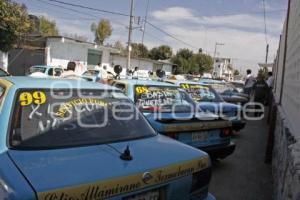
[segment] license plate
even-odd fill
[[[202,132],[200,133],[192,133],[192,141],[204,141],[208,139],[208,133],[206,132]]]
[[[154,190],[156,191],[151,191],[140,194],[127,198],[124,199],[126,200],[160,200],[160,194],[159,190]]]

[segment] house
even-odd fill
[[[218,57],[220,58],[214,58],[213,75],[214,78],[218,78],[227,80],[228,81],[232,81],[233,79],[233,69],[232,62],[231,58],[222,58]]]
[[[272,72],[274,64],[275,63],[267,63],[269,64],[263,63],[258,63],[259,68],[262,69],[267,68],[268,70],[268,72]]]
[[[111,47],[101,46],[88,42],[80,41],[72,38],[60,36],[51,36],[47,37],[37,36],[33,36],[26,38],[21,47],[12,50],[8,52],[9,62],[8,71],[14,75],[24,75],[30,66],[35,65],[51,65],[60,66],[66,69],[68,62],[73,61],[82,68],[82,72],[88,68],[88,67],[92,67],[100,63],[101,66],[105,65],[110,68],[112,63],[111,56],[113,54],[118,54],[119,50]]]

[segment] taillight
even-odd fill
[[[223,137],[227,137],[232,135],[232,129],[230,128],[226,128],[222,129],[220,136]]]
[[[166,137],[167,136],[173,139],[177,139],[177,134],[175,133],[166,133]]]
[[[204,190],[208,190],[208,186],[210,181],[211,175],[211,167],[208,168],[203,170],[202,170],[193,174],[192,181],[192,186],[190,192],[193,195],[201,195],[198,193],[206,193],[207,195],[207,191]]]

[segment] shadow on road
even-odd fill
[[[219,200],[272,200],[272,189],[271,166],[264,163],[264,158],[266,147],[268,132],[265,120],[253,121],[248,122],[246,128],[232,138],[236,145],[236,150],[232,155],[217,163],[214,162],[212,179],[210,185],[210,192]]]

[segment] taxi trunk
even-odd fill
[[[92,146],[61,149],[43,150],[9,150],[8,154],[17,167],[35,191],[39,200],[71,200],[80,199],[89,200],[106,199],[127,200],[146,199],[182,200],[194,199],[190,193],[196,192],[197,199],[208,199],[208,184],[210,177],[210,162],[208,157],[204,152],[196,151],[190,147],[160,135],[157,136],[128,142],[123,142],[106,145],[98,145]],[[124,151],[128,145],[133,158],[130,162],[120,159],[120,153]],[[194,187],[193,191],[190,190]]]
[[[215,119],[209,118],[210,114],[206,113],[201,117],[191,116],[191,113],[177,113],[175,118],[174,114],[168,113],[163,113],[158,117],[154,114],[150,114],[146,115],[147,118],[152,126],[160,133],[184,143],[192,146],[199,149],[206,151],[215,158],[224,158],[233,153],[235,146],[231,141],[231,137],[232,133],[231,123],[227,120]]]

